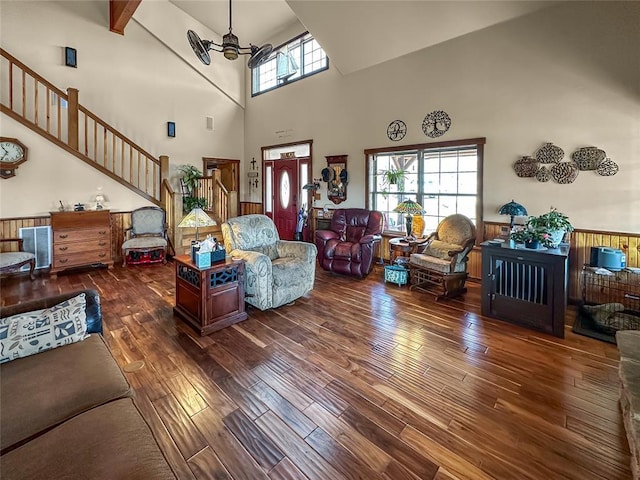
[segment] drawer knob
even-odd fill
[[[61,234],[60,233],[59,238],[66,239],[68,236],[68,234]]]
[[[105,235],[106,233],[106,231],[99,231],[100,236],[101,235]]]
[[[60,263],[66,263],[68,260],[69,259],[60,259]]]
[[[69,248],[66,246],[62,247],[59,247],[59,250],[64,251],[65,251]]]
[[[101,246],[105,246],[106,244],[106,242],[102,241],[98,244]]]
[[[103,253],[98,255],[100,256],[98,257],[103,258],[107,256],[105,255],[107,254]]]

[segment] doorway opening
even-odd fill
[[[310,182],[312,169],[312,140],[262,147],[263,199],[264,213],[273,220],[281,239],[286,240],[292,240],[298,228],[298,216],[300,212],[308,216],[310,212],[313,200],[310,190],[302,188]],[[308,229],[304,229],[302,238],[308,240],[305,236]]]
[[[239,194],[240,172],[240,160],[207,157],[203,157],[203,173],[204,177],[212,177],[215,183],[212,187],[214,192],[218,192],[215,196],[215,200],[219,202],[226,200],[227,205],[223,206],[222,210],[226,210],[223,221],[227,218],[234,217],[239,215]]]

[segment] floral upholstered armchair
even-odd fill
[[[280,240],[276,227],[272,220],[265,215],[253,214],[228,219],[221,227],[226,249],[234,257],[241,258],[245,263],[245,286],[246,302],[262,310],[278,307],[292,302],[313,289],[315,277],[315,269],[317,250],[315,245],[306,242]]]

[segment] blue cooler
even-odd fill
[[[604,268],[613,271],[620,271],[626,267],[626,258],[624,254],[621,250],[608,247],[601,247],[591,247],[590,256],[590,266]]]

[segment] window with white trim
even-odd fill
[[[308,32],[307,32],[274,49],[271,59],[258,67],[252,70],[252,96],[254,96],[328,69],[329,61],[327,55],[318,43]]]
[[[367,208],[383,212],[386,220],[386,228],[389,233],[404,233],[405,226],[404,215],[393,211],[399,204],[408,199],[414,200],[422,206],[425,211],[425,234],[435,231],[439,222],[447,216],[456,213],[460,213],[470,218],[478,227],[482,219],[482,166],[484,138],[477,139],[423,144],[404,147],[396,147],[365,150],[367,165],[368,189]],[[402,170],[404,174],[402,179],[395,184],[389,184],[385,178],[385,172],[390,170]]]

